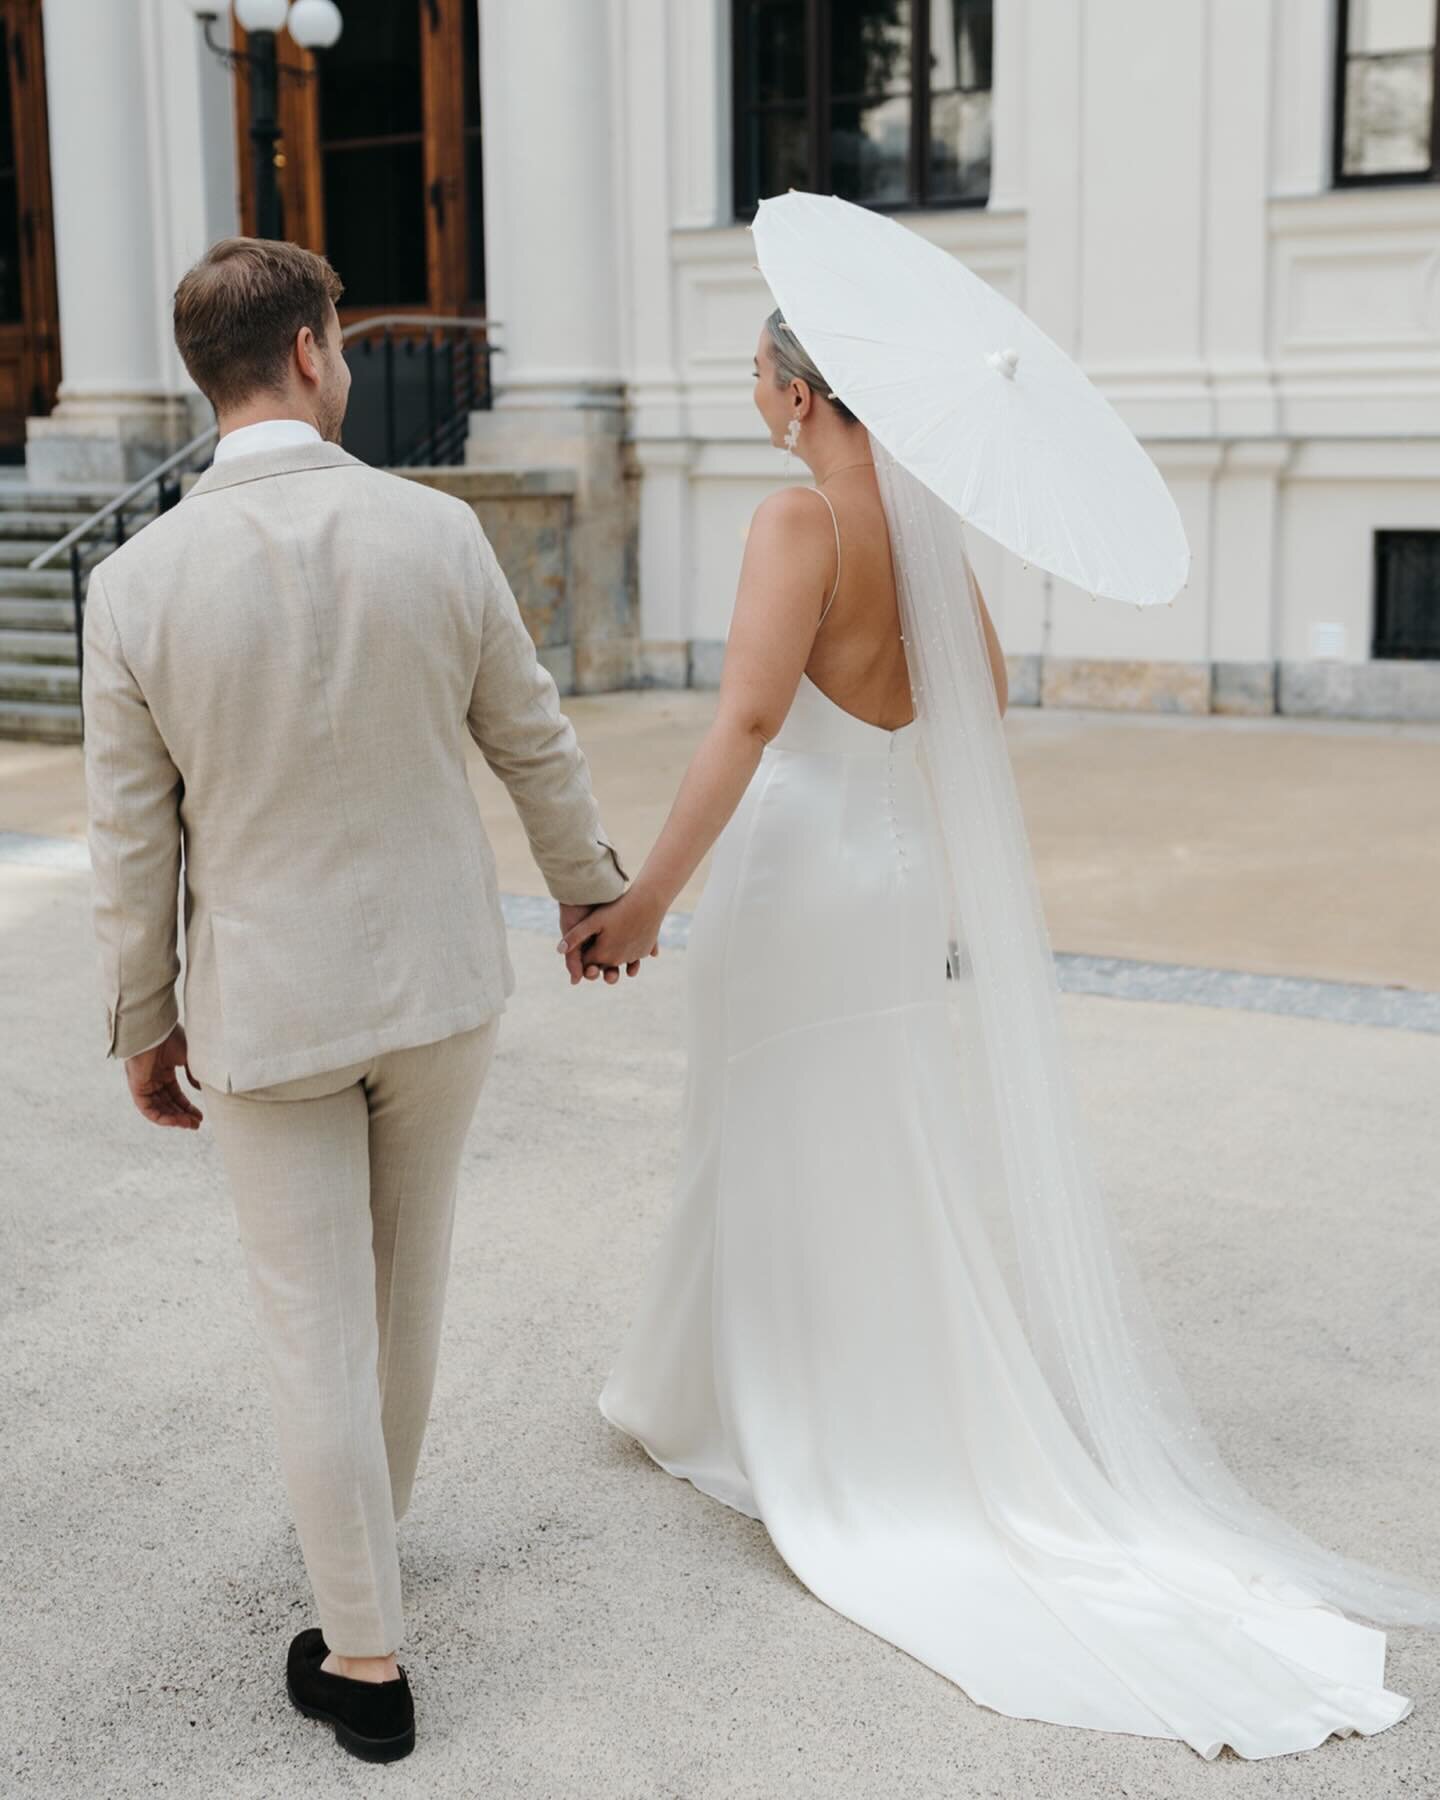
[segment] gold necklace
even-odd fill
[[[830,480],[840,473],[861,468],[874,468],[873,459],[864,462],[851,465],[844,465],[840,468],[831,471],[817,486],[822,488]]]

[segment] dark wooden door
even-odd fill
[[[54,256],[40,0],[0,0],[0,226],[0,462],[23,461],[26,416],[47,414],[53,406],[60,375],[58,311]]]
[[[478,0],[345,0],[343,36],[335,47],[315,57],[298,49],[286,33],[279,40],[281,62],[306,71],[308,79],[281,78],[279,104],[282,137],[279,172],[285,238],[328,255],[346,285],[342,320],[398,310],[474,316],[484,313]],[[248,233],[255,228],[253,177],[248,139],[249,93],[242,70],[237,97],[242,220]]]

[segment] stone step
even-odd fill
[[[0,596],[0,630],[15,631],[74,631],[74,612],[72,599],[22,598]]]
[[[36,556],[49,547],[49,542],[21,538],[9,539],[0,534],[0,567],[11,568],[26,566]],[[60,558],[55,566],[68,568],[68,558]]]
[[[7,597],[30,598],[58,598],[71,596],[73,590],[70,568],[63,562],[58,566],[51,566],[41,570],[9,567],[0,568],[0,599]]]
[[[58,513],[51,515],[39,513],[0,509],[0,538],[22,540],[34,544],[33,555],[47,548],[85,521],[89,515],[82,513]]]
[[[8,630],[0,626],[0,664],[59,664],[74,667],[77,661],[74,631]]]
[[[79,705],[0,699],[0,738],[66,743],[79,743],[82,736],[82,720]]]
[[[76,666],[35,662],[0,661],[0,704],[11,701],[59,703],[78,706],[80,690],[79,672]]]
[[[11,510],[39,513],[70,511],[84,517],[102,508],[123,490],[119,485],[99,486],[80,484],[36,484],[23,480],[0,480],[0,511]]]

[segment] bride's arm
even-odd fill
[[[1004,716],[1008,703],[1008,676],[1004,653],[977,579],[975,589],[982,627],[1000,714]]]
[[[690,763],[662,832],[639,874],[621,900],[589,916],[561,942],[562,952],[595,936],[590,955],[608,965],[631,965],[652,951],[664,917],[732,815],[753,776],[766,743],[778,733],[792,703],[811,650],[827,592],[834,577],[834,537],[827,510],[802,491],[788,489],[768,497],[756,511],[749,531],[723,669],[716,716]]]

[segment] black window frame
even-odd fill
[[[1373,534],[1374,580],[1370,646],[1371,659],[1397,662],[1440,661],[1440,530],[1424,528],[1376,529]],[[1412,639],[1402,630],[1403,620],[1392,615],[1400,610],[1388,576],[1404,555],[1422,550],[1433,566],[1433,636],[1424,637],[1417,648],[1406,647]]]
[[[931,143],[931,45],[929,0],[912,0],[909,95],[911,119],[908,171],[909,197],[902,200],[855,202],[880,213],[982,210],[989,204],[989,185],[983,196],[929,198],[927,194]],[[830,85],[831,44],[829,0],[805,0],[805,29],[806,122],[809,141],[808,189],[813,192],[832,193],[830,117],[833,96]],[[743,204],[740,197],[746,188],[744,117],[765,108],[747,100],[740,90],[746,0],[731,0],[731,211],[737,223],[753,220],[757,206]],[[994,93],[992,87],[954,90],[964,93]],[[994,0],[990,0],[993,34]]]
[[[1345,110],[1349,53],[1350,0],[1337,0],[1332,129],[1332,184],[1336,189],[1427,185],[1440,180],[1440,0],[1435,0],[1436,19],[1435,42],[1432,52],[1432,112],[1430,134],[1430,164],[1426,170],[1367,173],[1350,173],[1344,169]]]

